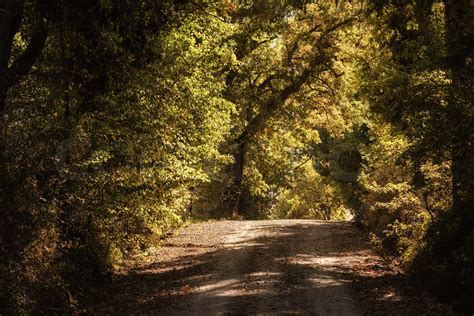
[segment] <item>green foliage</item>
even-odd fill
[[[283,190],[276,199],[276,202],[272,209],[271,218],[300,218],[326,220],[344,220],[348,218],[350,212],[343,198],[335,185],[314,171],[310,163],[306,163],[301,168],[307,169],[302,171],[299,179],[295,181],[293,187],[287,188]]]
[[[421,5],[416,2],[405,4],[398,3],[386,6],[369,23],[364,47],[357,53],[360,60],[355,82],[358,87],[356,96],[361,101],[369,105],[371,138],[375,141],[363,150],[363,156],[367,163],[358,181],[360,187],[357,193],[360,204],[359,216],[382,240],[386,247],[398,254],[406,265],[425,275],[425,279],[441,295],[455,299],[463,308],[472,309],[468,298],[472,292],[472,268],[467,265],[473,260],[469,244],[472,233],[472,144],[469,140],[472,136],[472,75],[466,75],[470,68],[464,37],[472,33],[472,3],[464,2],[434,1],[427,5]]]
[[[134,8],[128,15],[115,21],[109,20],[118,7],[105,3],[103,8],[106,22],[89,25],[91,29],[71,29],[69,24],[58,23],[52,27],[48,43],[34,71],[9,94],[8,105],[10,109],[7,123],[8,139],[15,147],[8,147],[6,153],[13,190],[5,198],[11,201],[7,220],[12,227],[5,236],[23,236],[19,241],[2,245],[7,255],[2,261],[3,284],[9,292],[7,304],[24,312],[61,308],[65,311],[75,307],[75,299],[85,285],[93,281],[104,282],[123,257],[154,243],[165,233],[182,224],[189,207],[189,188],[208,181],[210,177],[228,158],[217,149],[229,131],[234,105],[221,97],[224,86],[223,75],[215,74],[228,64],[231,52],[228,39],[233,29],[215,17],[182,9],[155,34],[143,46],[133,29],[134,19],[153,23],[146,6]],[[16,44],[22,45],[20,33]],[[92,36],[89,31],[98,32]]]
[[[6,70],[0,69],[0,103],[8,92],[0,123],[0,204],[4,211],[0,220],[0,302],[14,313],[72,313],[84,297],[84,289],[95,283],[106,283],[124,258],[143,250],[191,218],[219,217],[336,219],[343,220],[353,217],[371,231],[374,242],[400,257],[403,263],[417,271],[433,272],[442,280],[457,280],[463,292],[472,291],[473,233],[473,160],[472,54],[473,8],[469,1],[384,1],[372,8],[371,2],[335,1],[205,1],[43,1],[27,0],[20,29],[14,32],[12,50],[8,52]],[[37,30],[48,29],[48,38],[33,66],[11,83],[10,68],[28,52]],[[0,63],[5,57],[6,40],[0,37]]]

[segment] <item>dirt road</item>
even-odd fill
[[[106,289],[99,295],[96,303],[86,308],[85,313],[130,314],[195,315],[301,314],[310,315],[362,315],[366,314],[395,315],[430,315],[450,314],[449,309],[437,303],[417,285],[400,273],[372,251],[370,246],[350,223],[301,220],[279,220],[275,221],[223,221],[195,224],[185,228],[144,259],[134,261],[134,270],[118,277],[114,285]]]

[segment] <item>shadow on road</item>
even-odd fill
[[[88,311],[97,312],[133,314],[214,314],[218,313],[235,314],[273,313],[296,314],[431,314],[437,307],[420,290],[418,286],[408,281],[406,277],[391,270],[383,260],[371,252],[368,244],[350,224],[342,222],[291,221],[279,222],[248,222],[245,230],[236,229],[227,235],[224,247],[211,244],[199,244],[199,236],[195,236],[194,242],[182,242],[178,236],[164,246],[176,251],[176,255],[164,260],[158,260],[142,267],[133,274],[117,277],[113,285],[105,289],[97,296],[95,305]]]

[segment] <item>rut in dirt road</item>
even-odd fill
[[[226,221],[196,224],[181,230],[177,235],[170,239],[133,273],[120,278],[117,283],[102,296],[100,303],[90,308],[90,312],[138,314],[189,315],[212,315],[227,314],[236,315],[259,314],[359,315],[370,313],[387,314],[411,313],[422,314],[438,313],[445,314],[450,312],[435,302],[426,294],[387,266],[384,260],[374,254],[355,228],[350,223],[301,220],[279,220],[275,221]]]

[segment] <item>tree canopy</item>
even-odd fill
[[[461,306],[471,308],[474,291],[474,110],[473,106],[474,6],[471,0],[393,1],[282,1],[104,0],[0,0],[0,309],[16,313],[36,313],[54,310],[73,312],[84,297],[84,287],[107,283],[124,259],[147,248],[190,219],[225,218],[267,219],[272,218],[353,219],[371,233],[373,241],[394,255],[432,286]]]

